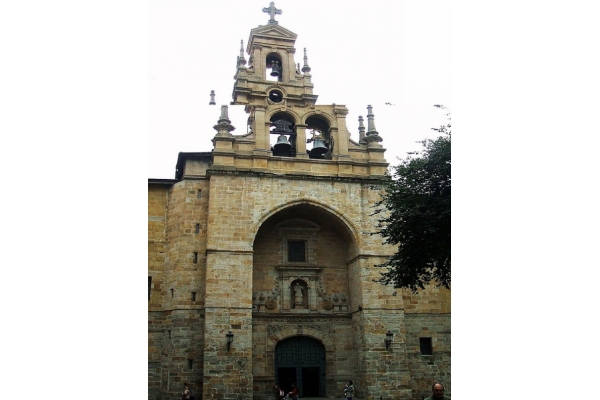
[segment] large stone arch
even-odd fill
[[[271,217],[281,211],[298,205],[307,204],[317,207],[337,218],[346,231],[347,234],[356,249],[360,248],[361,243],[360,236],[358,227],[340,211],[330,205],[311,199],[297,199],[299,200],[290,201],[280,204],[265,212],[257,219],[251,231],[251,237],[256,237],[257,234],[261,226]]]

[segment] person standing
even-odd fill
[[[344,390],[344,396],[346,400],[352,400],[353,394],[354,394],[354,390],[353,381],[351,380],[349,380],[347,385],[345,385]]]
[[[444,395],[444,386],[440,383],[439,382],[432,385],[432,395],[425,399],[426,400],[449,400],[452,398],[449,396]]]
[[[275,388],[275,400],[283,400],[285,396],[285,393],[283,389],[281,389],[279,385],[276,385]]]
[[[291,390],[289,393],[289,397],[293,400],[297,400],[298,398],[298,393],[297,388],[295,384],[295,383],[291,385]]]
[[[191,391],[190,391],[187,383],[184,383],[184,389],[182,393],[182,399],[187,400],[191,399]]]

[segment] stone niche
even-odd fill
[[[318,267],[277,266],[280,275],[282,291],[281,295],[281,305],[283,312],[307,313],[311,311],[317,311],[321,303],[321,299],[316,289],[318,284],[319,279],[318,275],[322,268]]]

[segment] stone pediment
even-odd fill
[[[270,25],[260,26],[251,30],[249,43],[252,43],[254,36],[275,38],[293,40],[297,39],[297,34],[294,33],[285,28],[278,25]]]

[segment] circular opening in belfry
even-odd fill
[[[283,94],[281,91],[277,90],[272,90],[269,94],[269,99],[274,102],[277,103],[281,102],[283,99]]]

